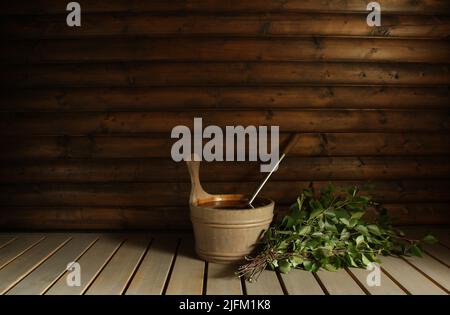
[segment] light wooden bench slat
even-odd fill
[[[322,289],[312,273],[302,270],[294,269],[296,270],[292,270],[287,274],[280,274],[285,287],[289,295],[323,295],[324,293]]]
[[[422,243],[421,245],[424,251],[447,265],[447,267],[450,266],[450,249],[441,244],[435,244],[429,245],[431,244]],[[407,236],[412,237],[420,240],[423,236],[429,232],[433,235],[438,238],[441,243],[446,243],[445,239],[448,237],[448,233],[444,230],[440,229],[432,229],[431,231],[423,229],[411,227],[401,228],[406,234]]]
[[[141,295],[145,294],[150,295],[158,295],[162,294],[175,254],[178,242],[178,238],[173,236],[160,237],[159,235],[152,243],[147,254],[143,260],[131,282],[125,294],[130,295]]]
[[[256,282],[251,283],[247,282],[245,283],[248,296],[249,295],[283,295],[284,293],[282,289],[281,285],[278,279],[276,272],[269,270],[264,270],[260,275]]]
[[[426,254],[423,254],[422,257],[405,257],[405,259],[432,279],[446,289],[447,291],[450,290],[450,268],[441,263],[430,256]]]
[[[194,241],[190,238],[183,238],[180,243],[180,246],[166,292],[167,295],[175,295],[179,294],[192,295],[201,295],[203,291],[203,284],[205,263],[198,258],[194,252]]]
[[[92,235],[82,235],[80,236],[75,236],[54,254],[50,257],[37,268],[23,279],[9,291],[6,293],[9,295],[34,295],[43,294],[65,271],[68,264],[77,260],[97,239],[97,237]]]
[[[178,236],[170,235],[158,235],[148,248],[151,237],[142,234],[129,236],[113,234],[67,233],[18,233],[16,234],[0,235],[0,243],[5,242],[3,247],[0,246],[0,262],[4,267],[0,269],[0,293],[15,294],[84,294],[123,294],[126,288],[126,294],[161,294],[167,284],[167,294],[202,294],[204,285],[205,263],[195,255],[192,237],[184,235],[175,259]],[[329,294],[365,294],[360,285],[371,294],[405,294],[402,288],[413,294],[448,294],[450,286],[450,276],[448,264],[450,257],[450,250],[444,246],[438,245],[424,245],[425,253],[423,258],[413,257],[398,258],[392,257],[381,257],[382,262],[381,287],[371,287],[367,285],[366,278],[369,271],[353,268],[336,272],[320,271],[316,274]],[[274,271],[265,270],[256,283],[245,282],[246,291],[250,295],[283,294],[282,283],[288,294],[324,294],[314,275],[306,271],[294,270],[287,274],[281,274],[282,285]],[[234,274],[237,266],[209,263],[207,271],[206,294],[243,294],[241,282]],[[82,285],[78,287],[69,287],[66,283],[66,267],[69,260],[80,262]],[[443,229],[434,234],[444,243],[440,234],[446,234]],[[169,280],[168,275],[174,259],[176,260]]]
[[[395,257],[385,256],[387,257],[381,257],[381,268],[387,272],[392,277],[411,294],[429,294],[427,295],[436,294],[445,294],[445,292],[437,286],[415,269],[402,259]]]
[[[14,236],[0,235],[0,249],[7,245],[16,239],[16,237]]]
[[[109,236],[103,236],[86,251],[77,261],[80,265],[81,269],[81,286],[68,286],[66,280],[67,272],[59,278],[45,294],[50,295],[79,295],[83,293],[109,261],[124,240],[121,236],[116,234]]]
[[[317,272],[319,278],[327,290],[330,295],[364,295],[365,293],[350,275],[347,271],[343,269],[339,269],[338,271],[334,272],[325,271],[321,270]]]
[[[438,239],[439,243],[443,244],[445,247],[450,248],[450,238],[449,231],[448,229],[436,228],[426,228],[409,227],[405,227],[400,229],[405,232],[406,236],[414,238],[419,240],[422,239],[425,235],[430,234],[434,236]],[[427,246],[427,243],[422,245]]]
[[[35,246],[24,253],[0,270],[0,292],[2,295],[48,258],[52,255],[66,243],[71,239],[67,236],[57,235],[49,235]]]
[[[130,236],[121,246],[85,293],[88,295],[118,295],[122,294],[144,255],[151,240],[151,237],[137,236]]]
[[[426,253],[435,258],[443,263],[448,267],[450,266],[450,249],[446,248],[447,247],[440,245],[442,244],[435,244],[433,245],[423,245],[423,248]]]
[[[41,235],[36,235],[34,236],[22,236],[16,239],[0,249],[0,269],[29,249],[39,242],[45,238]]]
[[[349,270],[358,280],[365,288],[371,295],[405,295],[406,293],[393,281],[384,273],[380,271],[380,286],[370,286],[367,282],[367,276],[375,270],[370,271],[360,268],[350,268]]]
[[[431,233],[437,237],[440,243],[444,245],[448,248],[450,248],[450,231],[447,229],[433,229],[432,228]]]
[[[206,289],[206,294],[211,295],[242,295],[242,290],[241,281],[235,273],[238,267],[237,265],[233,264],[226,264],[208,263],[207,282]]]

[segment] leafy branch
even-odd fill
[[[358,187],[352,187],[342,192],[336,193],[333,185],[329,184],[327,188],[321,190],[317,197],[313,189],[307,189],[303,191],[298,199],[290,208],[291,212],[266,232],[257,255],[252,257],[246,257],[247,263],[239,267],[238,275],[250,281],[256,280],[261,272],[268,266],[272,269],[277,269],[283,273],[287,273],[294,268],[315,272],[321,268],[332,271],[345,267],[354,267],[365,268],[373,262],[381,263],[376,256],[383,255],[399,256],[408,255],[422,256],[421,241],[405,237],[404,233],[394,228],[385,208],[372,201],[371,197],[361,194]],[[362,218],[367,210],[372,207],[376,208],[378,215],[377,222],[373,224],[368,223]],[[426,235],[422,241],[429,243],[434,243],[438,241],[431,235]]]

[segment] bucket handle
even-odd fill
[[[200,182],[199,174],[200,162],[195,160],[195,159],[193,154],[190,161],[186,161],[187,167],[190,175],[191,183],[191,189],[190,198],[189,200],[190,204],[196,204],[198,200],[210,197],[213,196],[204,191],[204,190]]]

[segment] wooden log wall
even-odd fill
[[[125,0],[81,0],[82,27],[66,26],[66,0],[17,0],[0,2],[1,62],[0,155],[0,228],[5,229],[182,229],[190,227],[188,207],[189,179],[184,165],[170,160],[170,130],[177,124],[192,125],[194,117],[203,117],[205,124],[280,125],[283,143],[290,133],[301,133],[301,139],[262,193],[276,201],[280,209],[285,209],[305,186],[323,187],[330,179],[339,187],[355,184],[370,187],[375,200],[385,203],[398,224],[449,224],[450,179],[449,68],[450,2],[446,0],[379,0],[382,10],[382,27],[369,27],[366,23],[366,0],[286,1],[195,0],[149,1]],[[202,179],[210,192],[251,192],[262,177],[258,163],[217,162],[202,165]]]

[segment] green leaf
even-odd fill
[[[281,273],[289,273],[289,272],[291,269],[291,265],[288,261],[284,260],[283,260],[279,262],[279,269]]]
[[[318,245],[319,247],[320,241],[314,239],[310,239],[305,242],[305,246],[310,249],[313,249],[317,247]]]
[[[329,257],[333,255],[332,250],[333,248],[329,246],[325,246],[320,248],[320,253],[321,251],[322,256],[327,257]]]
[[[310,261],[307,260],[303,262],[303,266],[306,271],[313,271],[314,269],[313,263]]]
[[[340,238],[342,240],[348,240],[350,237],[350,232],[345,228],[341,231]]]
[[[351,219],[359,219],[363,216],[365,212],[363,211],[356,211],[358,212],[353,212],[351,215]]]
[[[337,271],[338,268],[335,266],[331,264],[326,264],[322,267],[328,271],[332,271],[333,272]]]
[[[423,242],[424,242],[428,244],[434,244],[438,243],[438,241],[433,235],[429,234],[422,238]]]
[[[325,230],[337,233],[338,232],[336,226],[332,224],[331,224],[327,221],[329,220],[325,221]]]
[[[344,209],[340,209],[335,211],[335,214],[338,219],[343,218],[348,219],[350,217],[349,213],[345,210]],[[337,202],[336,202],[335,206],[338,207],[341,202],[339,201]]]
[[[356,196],[357,192],[358,192],[358,188],[355,186],[348,188],[347,191],[348,194],[353,197]]]
[[[422,252],[421,248],[417,245],[412,245],[409,250],[409,252],[413,255],[418,257],[422,257]]]
[[[356,230],[362,234],[367,236],[368,234],[369,236],[368,228],[366,226],[362,225],[358,225],[355,227],[355,231]]]
[[[356,239],[356,246],[358,247],[363,243],[364,243],[365,240],[363,235],[359,235]]]
[[[350,266],[354,267],[358,267],[358,266],[351,255],[348,255],[347,258],[350,263]]]
[[[318,264],[314,262],[312,265],[311,272],[316,272],[320,269],[321,265]]]
[[[284,250],[288,248],[289,245],[288,242],[284,241],[282,241],[278,244],[277,248],[280,252],[280,250]]]
[[[313,193],[311,189],[305,189],[304,191],[303,189],[302,195],[304,195],[306,197],[312,197]]]
[[[303,263],[303,259],[302,258],[298,256],[295,256],[290,259],[290,260],[292,267],[295,268],[299,265],[301,265]]]
[[[345,226],[349,227],[350,225],[350,223],[348,219],[346,218],[341,217],[340,219],[339,217],[339,221],[343,223]]]
[[[303,236],[308,234],[312,231],[312,227],[310,226],[303,226],[298,232],[298,234]]]
[[[325,224],[323,220],[319,220],[317,222],[318,228],[321,232],[322,231],[325,229]]]
[[[350,223],[349,227],[353,228],[354,227],[359,223],[359,219],[350,219]]]
[[[368,266],[371,262],[371,260],[369,260],[364,254],[360,254],[362,255],[362,264],[363,262],[364,266]]]
[[[286,228],[290,228],[294,225],[295,221],[291,216],[285,216],[282,221],[282,225],[286,226]]]
[[[317,208],[319,209],[314,209],[311,213],[309,219],[313,219],[317,217],[322,214],[323,210],[322,208]]]
[[[305,195],[303,194],[298,198],[297,199],[297,205],[299,210],[301,210],[303,208],[303,204],[305,199]]]
[[[369,225],[367,225],[367,228],[369,232],[375,235],[380,236],[381,236],[381,232],[378,226],[373,224]]]

